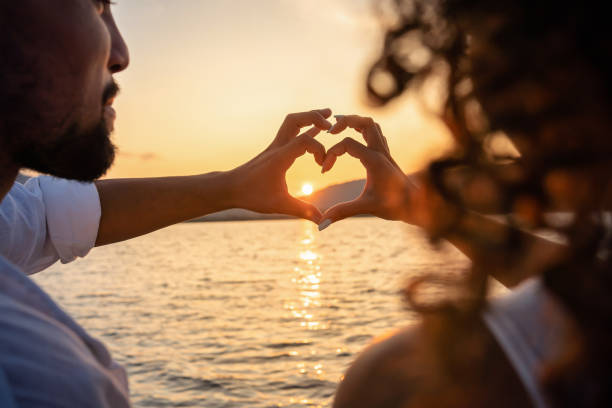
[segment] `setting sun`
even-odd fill
[[[313,193],[314,189],[311,183],[304,183],[301,188],[302,194],[306,195],[310,195]]]

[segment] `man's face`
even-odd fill
[[[115,117],[111,104],[117,90],[111,75],[125,69],[129,62],[128,51],[112,17],[109,4],[104,0],[21,0],[0,5],[0,74],[0,146],[17,165],[63,177],[84,180],[92,180],[102,175],[110,166],[114,157],[114,148],[109,138]]]

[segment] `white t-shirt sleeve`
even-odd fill
[[[27,274],[32,274],[44,269],[59,260],[65,263],[84,256],[93,248],[97,236],[101,212],[100,202],[96,186],[91,183],[82,183],[46,176],[29,179],[24,185],[16,183],[0,204],[0,254],[20,268]]]

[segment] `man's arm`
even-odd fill
[[[325,148],[313,137],[323,129],[328,129],[332,125],[325,119],[332,114],[329,108],[307,112],[291,114],[287,116],[271,145],[248,163],[230,171],[182,177],[102,180],[96,182],[101,204],[101,218],[95,246],[108,244],[139,236],[169,225],[229,208],[242,208],[263,213],[278,213],[296,216],[320,223],[320,212],[316,207],[293,197],[289,194],[285,180],[285,174],[297,158],[308,152],[314,155],[316,162],[321,165],[325,155]],[[300,135],[301,127],[314,126]]]
[[[96,242],[96,247],[136,237],[170,225],[233,207],[236,195],[232,190],[235,183],[230,172],[215,172],[202,175],[179,177],[129,179],[115,179],[101,180],[94,182],[99,194],[102,212]]]

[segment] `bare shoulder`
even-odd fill
[[[334,404],[334,408],[353,407],[378,407],[393,406],[393,401],[401,401],[410,387],[410,379],[421,369],[426,369],[422,347],[424,343],[422,330],[420,326],[416,325],[404,328],[382,338],[377,339],[360,354],[347,371],[336,393]]]
[[[460,406],[530,407],[531,404],[524,389],[505,355],[484,324],[476,324],[468,337],[478,338],[478,343],[470,351],[460,346],[442,356],[422,325],[417,325],[399,330],[391,335],[377,340],[362,352],[347,371],[336,393],[334,404],[334,408],[437,406],[453,407]],[[453,360],[454,368],[449,370],[448,363],[444,358]],[[457,338],[457,344],[464,343]],[[449,341],[453,343],[455,339],[451,337]],[[462,359],[462,363],[454,364]]]

